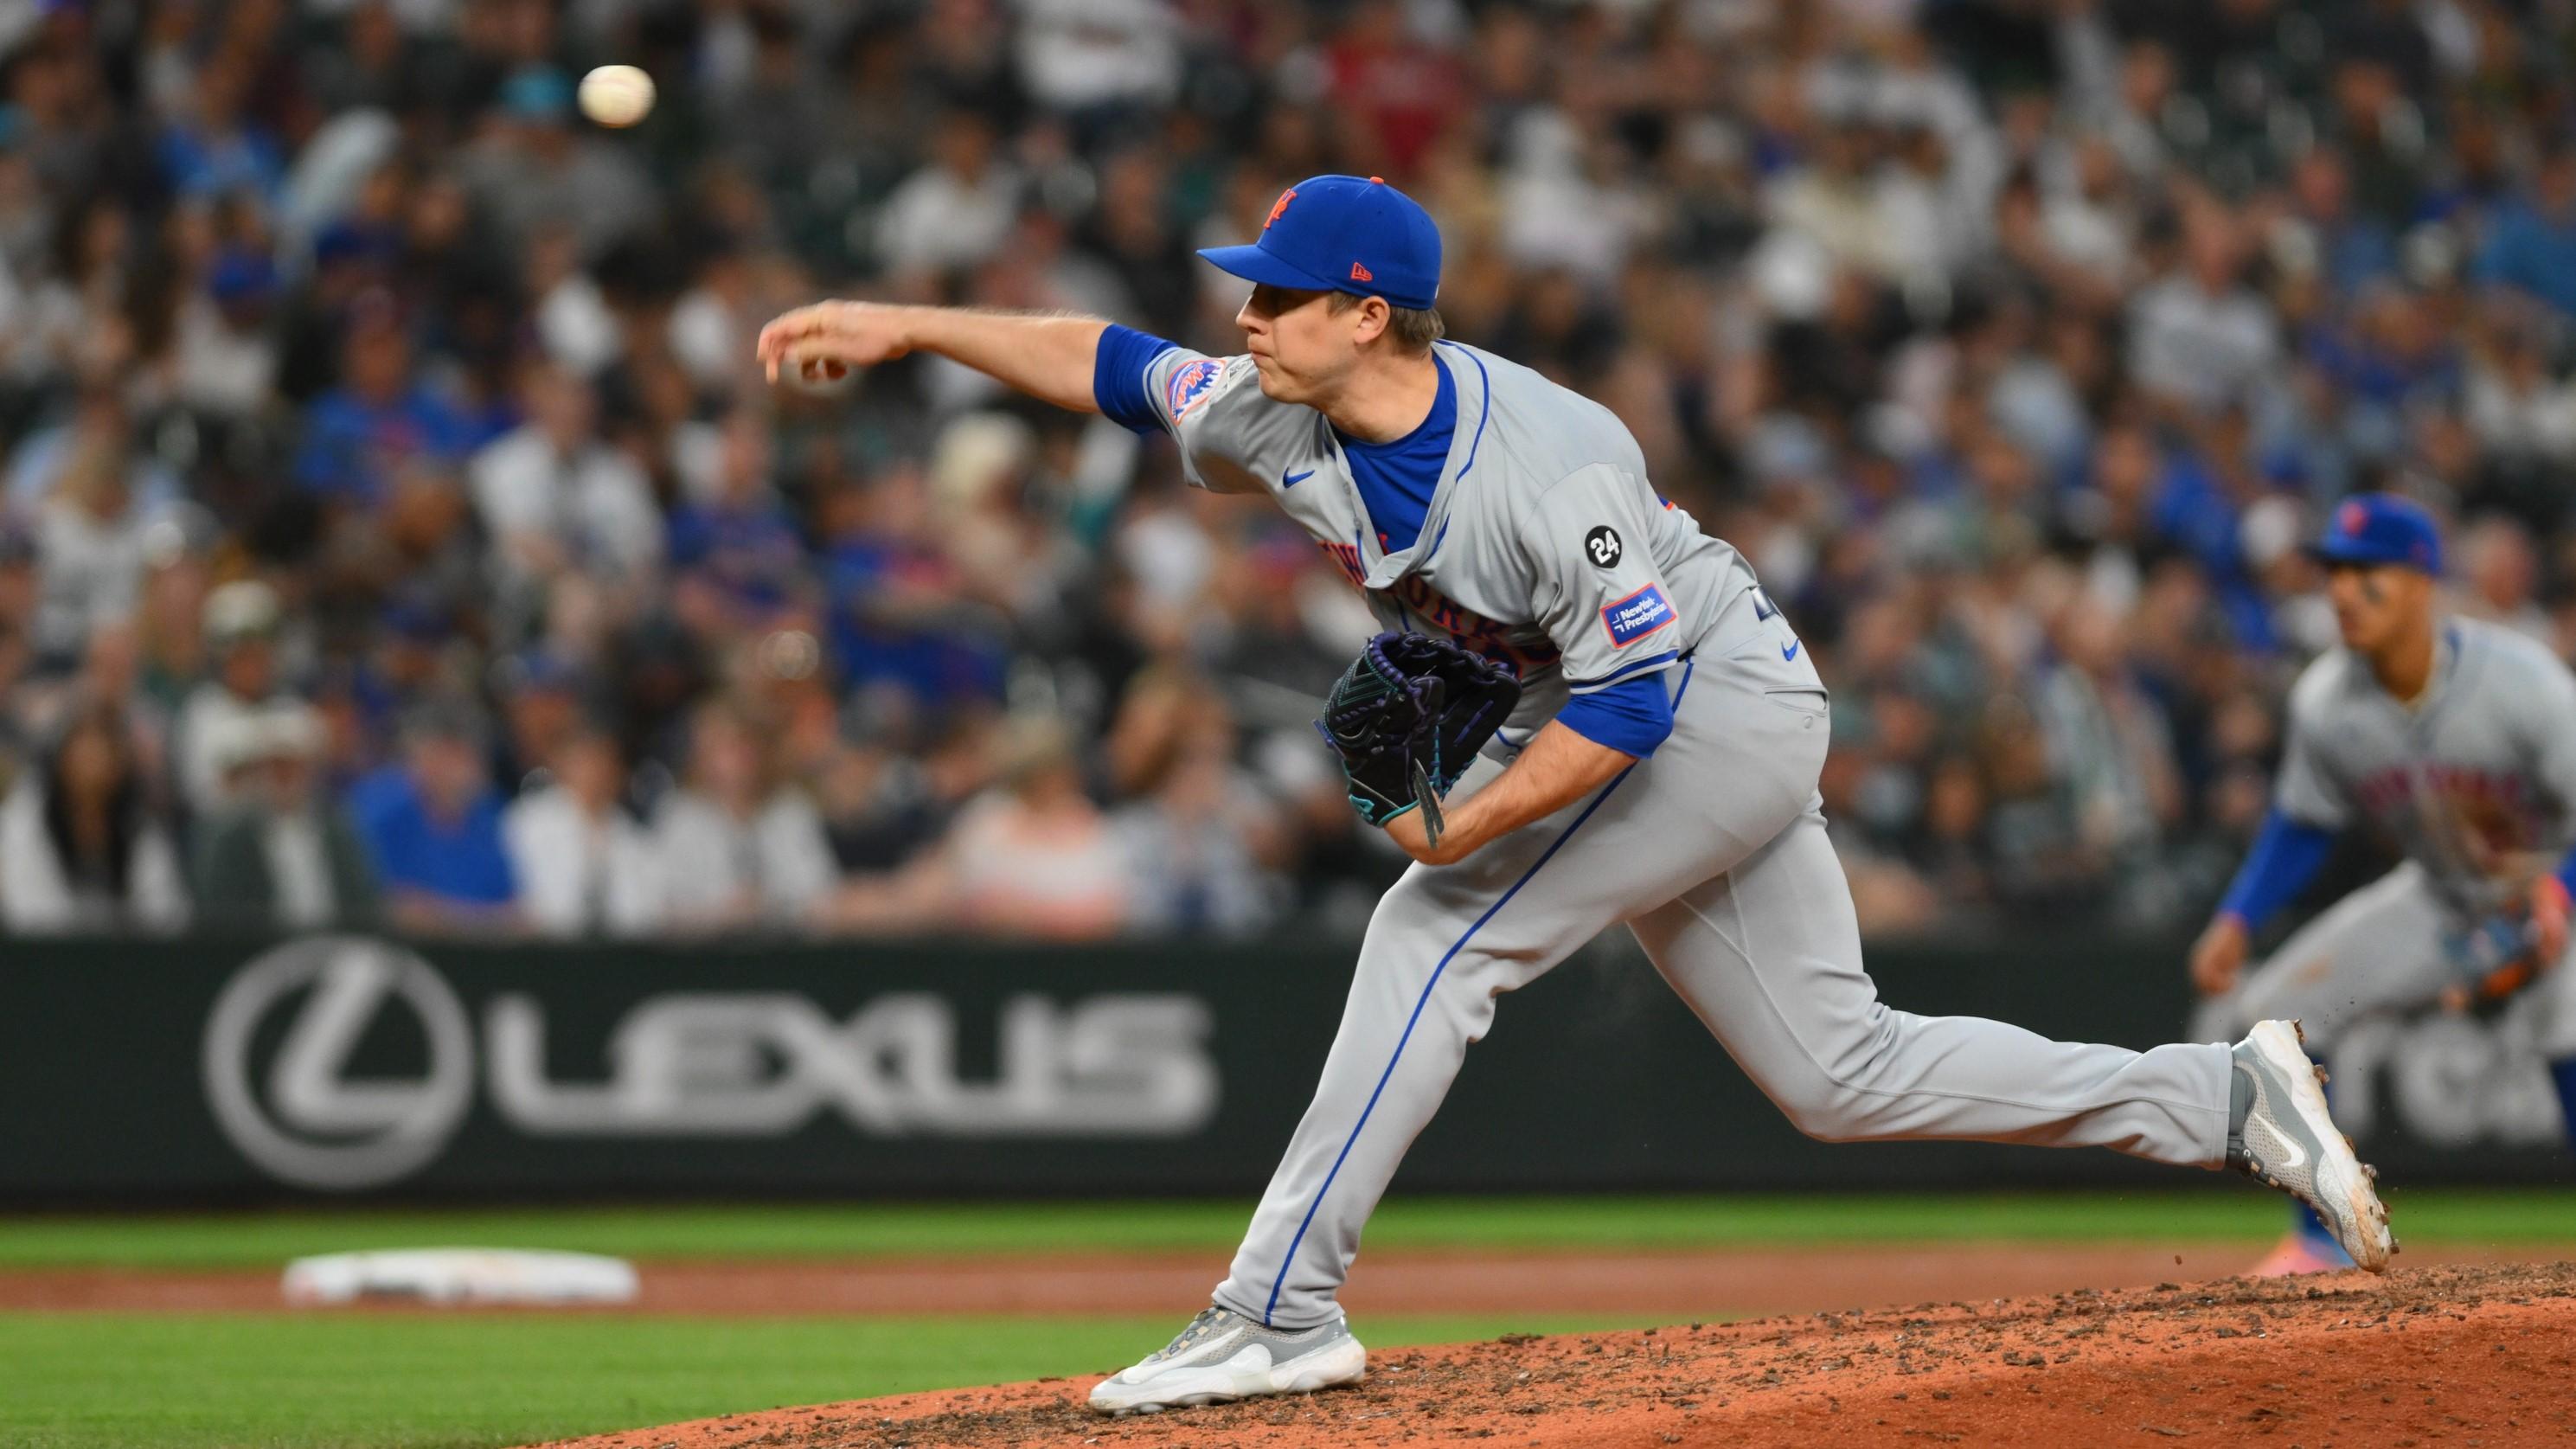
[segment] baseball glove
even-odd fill
[[[2552,934],[2540,918],[2545,914],[2553,915],[2557,934],[2563,937],[2569,906],[2567,889],[2553,877],[2543,877],[2535,886],[2525,911],[2491,916],[2465,932],[2447,936],[2445,943],[2457,980],[2443,993],[2445,1004],[2457,1009],[2514,996],[2557,963],[2542,958],[2541,942]]]
[[[1466,651],[1448,640],[1392,631],[1372,638],[1335,686],[1316,725],[1340,758],[1349,783],[1349,799],[1364,821],[1380,828],[1414,808],[1423,809],[1426,840],[1436,844],[1445,826],[1440,803],[1517,704],[1521,686],[1507,667]]]

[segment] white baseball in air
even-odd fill
[[[650,112],[657,94],[652,78],[638,66],[619,64],[597,67],[586,74],[578,85],[577,98],[580,110],[590,120],[604,127],[619,128],[635,125]]]

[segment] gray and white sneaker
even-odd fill
[[[2376,1171],[2358,1160],[2350,1141],[2332,1122],[2322,1087],[2326,1075],[2305,1053],[2296,1021],[2262,1020],[2231,1050],[2233,1073],[2227,1164],[2291,1195],[2314,1209],[2358,1267],[2384,1273],[2397,1247],[2386,1210],[2375,1189]]]
[[[1259,1395],[1308,1392],[1361,1380],[1365,1372],[1366,1352],[1340,1316],[1324,1325],[1297,1331],[1273,1329],[1231,1310],[1213,1306],[1199,1313],[1165,1348],[1096,1385],[1088,1399],[1092,1410],[1113,1415],[1157,1412],[1170,1407],[1232,1401]]]

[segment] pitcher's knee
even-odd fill
[[[1814,1140],[1832,1143],[1866,1140],[1877,1136],[1869,1096],[1819,1073],[1786,1094],[1775,1089],[1772,1098],[1797,1129]]]
[[[1888,1014],[1874,1003],[1859,1032],[1846,1038],[1844,1049],[1814,1057],[1801,1056],[1794,1064],[1765,1074],[1760,1085],[1799,1131],[1819,1141],[1844,1142],[1887,1136],[1886,1119],[1895,1101],[1884,1092],[1870,1090],[1892,1045]]]
[[[1817,1064],[1801,1060],[1795,1068],[1764,1073],[1758,1085],[1798,1131],[1818,1141],[1843,1142],[1865,1139],[1875,1135],[1873,1117],[1878,1099],[1851,1081]]]

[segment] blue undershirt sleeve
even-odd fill
[[[2563,860],[2556,873],[2560,881],[2567,886],[2572,895],[2576,895],[2576,849],[2572,849]],[[2571,1132],[2576,1132],[2576,1123],[2571,1123]]]
[[[1145,388],[1145,372],[1156,357],[1176,346],[1172,342],[1113,323],[1104,330],[1097,345],[1093,383],[1094,401],[1102,415],[1142,435],[1162,430],[1161,415],[1154,409]]]
[[[1665,679],[1659,672],[1622,681],[1594,692],[1574,697],[1555,717],[1586,739],[1643,761],[1669,736],[1675,722]]]
[[[2221,914],[2232,914],[2243,920],[2249,929],[2256,929],[2303,890],[2321,870],[2331,852],[2336,832],[2298,821],[2276,808],[2268,815],[2253,848],[2234,879],[2220,907]]]

